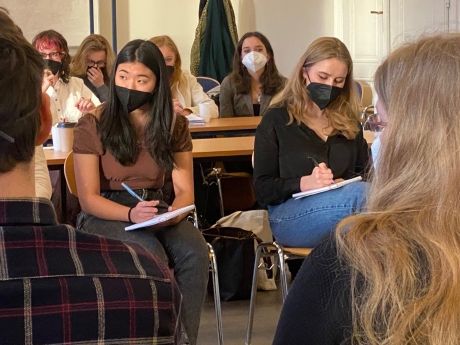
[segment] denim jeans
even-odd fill
[[[315,247],[326,236],[333,230],[340,220],[354,213],[359,213],[364,206],[367,189],[367,183],[363,182],[355,182],[340,188],[314,195],[309,196],[296,200],[291,198],[281,204],[268,207],[270,225],[275,239],[282,245],[294,247]]]
[[[124,228],[130,223],[119,221],[104,220],[82,212],[79,216],[77,222],[77,228],[86,232],[124,241],[131,241],[140,244],[153,253],[162,258],[174,268],[174,275],[183,296],[182,321],[186,331],[190,344],[196,344],[202,307],[207,289],[209,258],[206,243],[201,233],[186,219],[173,226],[153,230],[145,228],[134,231],[125,231]],[[102,193],[104,197],[113,201],[130,207],[136,205],[138,201],[124,191],[111,191]],[[161,199],[161,192],[149,191],[142,196],[147,200]]]

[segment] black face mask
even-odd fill
[[[44,60],[45,69],[48,69],[55,75],[61,70],[62,66],[62,62],[60,62],[48,59],[44,59],[43,62]]]
[[[315,82],[311,82],[307,85],[307,89],[309,93],[310,99],[322,110],[324,109],[339,96],[342,91],[342,88],[337,87]]]
[[[115,85],[116,94],[124,109],[128,113],[129,113],[139,108],[145,104],[149,101],[153,94],[153,93],[135,90]]]
[[[311,83],[307,85],[307,89],[309,93],[310,99],[322,110],[324,109],[340,95],[343,89],[338,87],[332,86],[325,84],[313,82],[309,82]]]
[[[174,73],[175,69],[175,67],[173,66],[166,65],[166,72],[169,79],[171,79]]]

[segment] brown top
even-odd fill
[[[94,154],[100,156],[100,187],[101,191],[108,190],[123,190],[120,182],[126,182],[131,188],[135,189],[146,188],[157,189],[163,187],[165,170],[157,164],[148,151],[145,146],[142,145],[138,158],[135,164],[131,166],[122,166],[109,151],[104,150],[97,128],[97,120],[95,116],[91,114],[85,114],[79,121],[75,128],[73,150],[77,154]],[[172,137],[172,148],[173,152],[183,152],[192,151],[192,143],[186,118],[182,116],[177,116],[174,127]]]

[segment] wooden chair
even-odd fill
[[[287,247],[280,245],[275,241],[273,242],[265,242],[259,243],[256,249],[253,276],[248,321],[246,335],[245,345],[250,345],[251,341],[255,306],[256,300],[258,277],[258,268],[263,267],[267,270],[271,270],[275,264],[279,268],[280,286],[281,284],[282,301],[284,304],[288,291],[287,274],[285,266],[287,260],[298,259],[302,259],[309,255],[314,248],[301,248]],[[265,263],[262,263],[264,258],[270,258],[276,263],[269,267],[264,267]]]
[[[223,333],[222,318],[220,296],[218,274],[216,258],[215,253],[211,245],[207,243],[208,247],[209,265],[209,269],[211,273],[213,285],[214,299],[216,317],[217,329],[218,345],[223,345]],[[73,152],[71,151],[66,158],[64,164],[64,173],[68,189],[74,196],[78,197],[77,185],[76,184],[74,166]],[[192,215],[192,221],[198,230],[198,221],[196,211]]]

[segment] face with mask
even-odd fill
[[[125,111],[128,113],[140,108],[144,105],[149,102],[155,89],[157,79],[154,73],[145,65],[139,62],[128,62],[119,64],[115,73],[115,89],[117,96]]]
[[[167,73],[169,78],[171,79],[175,71],[176,57],[176,55],[174,51],[169,47],[165,45],[164,45],[160,47],[159,48],[164,58],[166,66]]]
[[[241,53],[242,63],[247,69],[251,73],[255,73],[263,69],[268,61],[268,54],[266,48],[263,44],[260,39],[254,36],[250,36],[243,41]]]
[[[320,110],[324,109],[336,99],[341,93],[345,84],[348,72],[348,69],[345,63],[336,58],[329,58],[331,59],[326,59],[309,66],[304,66],[303,76],[310,99],[317,105]]]

